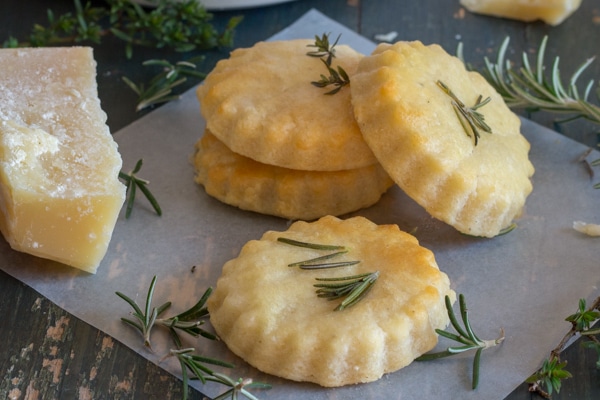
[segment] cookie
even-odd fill
[[[234,50],[229,58],[219,62],[197,89],[197,94],[208,129],[232,151],[262,163],[291,169],[329,171],[354,169],[372,165],[377,162],[373,154],[364,141],[352,113],[349,88],[344,87],[334,95],[325,95],[329,88],[318,88],[310,83],[319,80],[321,75],[328,75],[327,70],[321,59],[305,55],[313,48],[307,46],[315,42],[305,39],[284,41],[260,42],[252,47]],[[351,76],[363,55],[345,45],[337,45],[333,65],[342,67]]]
[[[361,216],[343,220],[327,215],[315,222],[296,221],[286,232],[267,231],[260,240],[249,241],[242,249],[238,257],[226,263],[213,293],[207,302],[211,323],[219,336],[233,352],[258,369],[290,380],[313,382],[326,387],[333,387],[377,380],[384,374],[397,370],[409,364],[417,357],[433,348],[437,342],[436,328],[445,328],[448,322],[444,299],[447,294],[453,302],[455,297],[446,274],[439,270],[432,252],[420,246],[416,238],[402,231],[395,225],[377,225]],[[339,277],[378,271],[379,276],[368,293],[352,307],[336,311],[338,300],[331,301],[317,296],[314,285],[317,278]],[[321,256],[331,252],[300,247],[278,241],[281,237],[307,243],[345,246],[347,252],[330,261],[360,261],[350,266],[325,269],[302,269],[291,264]]]
[[[384,168],[402,189],[433,216],[453,226],[462,233],[476,236],[493,237],[511,224],[521,213],[527,197],[532,190],[531,177],[535,170],[528,157],[530,145],[520,132],[520,120],[505,104],[502,98],[479,73],[467,71],[459,59],[448,54],[438,45],[425,46],[420,41],[379,45],[371,55],[362,59],[352,79],[351,90],[354,113],[366,141]],[[481,102],[477,109],[491,133],[479,127],[479,138],[458,112],[456,99],[469,109]]]
[[[202,138],[197,142],[194,163],[196,174],[195,180],[204,187],[207,193],[223,202],[243,209],[290,219],[312,220],[327,215],[342,215],[375,204],[393,183],[391,179],[379,164],[349,170],[335,171],[300,171],[263,164],[233,152],[217,139],[207,130]]]

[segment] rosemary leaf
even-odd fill
[[[344,250],[345,248],[344,246],[316,244],[303,242],[281,237],[280,236],[277,240],[282,243],[284,243],[299,247],[303,247],[318,250]]]
[[[452,326],[458,334],[458,335],[443,330],[437,329],[436,331],[439,335],[463,344],[463,346],[452,346],[443,351],[424,354],[416,359],[418,361],[428,361],[463,353],[468,351],[475,350],[475,354],[473,362],[472,381],[472,389],[476,389],[479,383],[479,375],[481,359],[481,352],[485,349],[496,346],[504,341],[504,333],[502,330],[500,337],[494,340],[483,340],[479,339],[472,329],[468,314],[466,303],[464,295],[459,294],[459,304],[461,319],[463,323],[464,327],[460,325],[453,309],[449,296],[445,296],[445,304],[450,322]]]
[[[353,306],[365,297],[379,277],[379,271],[338,278],[316,278],[316,280],[324,283],[315,284],[314,287],[318,288],[316,292],[318,296],[333,300],[344,297],[344,300],[333,310],[340,311]]]
[[[479,95],[474,106],[468,107],[458,98],[448,86],[441,81],[437,80],[437,85],[452,99],[451,103],[465,133],[470,137],[474,137],[474,145],[477,145],[481,135],[480,130],[488,133],[492,133],[491,128],[486,124],[484,115],[477,111],[477,110],[490,102],[492,98],[488,97],[482,101],[482,95]]]
[[[559,67],[560,57],[555,57],[550,68],[546,68],[545,61],[545,53],[548,39],[546,35],[542,40],[538,49],[534,68],[530,63],[528,54],[523,51],[520,68],[513,68],[514,63],[506,58],[510,38],[506,37],[498,50],[495,63],[485,58],[485,68],[482,73],[491,85],[500,93],[507,105],[511,108],[521,108],[530,112],[543,111],[559,114],[569,114],[568,118],[556,122],[560,124],[582,118],[600,125],[600,106],[589,101],[589,96],[592,91],[594,80],[589,81],[582,92],[578,88],[578,80],[593,61],[594,57],[587,59],[577,68],[565,85],[561,76]],[[600,86],[595,94],[600,98]],[[549,77],[544,74],[550,70]]]
[[[124,181],[126,188],[126,211],[125,216],[127,220],[130,217],[135,203],[136,192],[138,187],[150,203],[157,215],[162,216],[162,210],[156,198],[147,187],[149,181],[137,177],[137,174],[140,170],[143,163],[143,159],[137,160],[137,162],[133,170],[129,173],[119,172],[119,178]]]

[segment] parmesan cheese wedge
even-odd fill
[[[460,0],[460,3],[471,12],[526,21],[542,20],[548,24],[555,26],[559,24],[579,8],[582,0]]]
[[[74,47],[70,48],[0,49],[0,159],[0,230],[13,249],[62,263],[94,273],[106,253],[118,215],[125,198],[125,187],[117,177],[123,163],[106,123],[106,115],[101,109],[96,86],[96,67],[91,48]]]

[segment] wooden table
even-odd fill
[[[157,399],[180,398],[182,385],[180,381],[105,334],[64,311],[27,286],[0,271],[0,340],[0,399]],[[552,27],[539,22],[525,23],[470,14],[460,7],[457,0],[422,0],[415,2],[387,0],[301,0],[290,3],[253,9],[214,13],[214,24],[221,28],[233,15],[244,15],[244,22],[237,28],[235,47],[247,47],[274,34],[291,23],[313,7],[372,40],[375,35],[397,31],[397,40],[420,40],[426,43],[438,43],[453,53],[459,42],[463,43],[465,60],[481,68],[484,55],[495,59],[495,52],[506,35],[511,37],[511,59],[518,60],[522,52],[534,53],[544,35],[549,35],[548,57],[561,56],[561,69],[567,77],[588,57],[600,55],[600,3],[594,0],[584,0],[580,10],[560,26]],[[121,41],[108,38],[94,48],[98,66],[99,93],[112,131],[117,131],[146,113],[134,112],[135,96],[120,80],[124,75],[136,82],[146,81],[154,72],[140,67],[142,61],[154,58],[165,58],[174,62],[193,56],[162,50],[135,48],[133,58],[126,61]],[[11,35],[23,39],[35,23],[46,24],[46,9],[51,8],[56,15],[74,9],[71,0],[3,0],[0,6],[0,41]],[[600,399],[600,372],[595,367],[597,355],[574,344],[563,354],[574,377],[565,381],[561,392],[554,399]],[[562,133],[590,146],[598,145],[597,127],[581,122],[562,126]],[[208,72],[217,60],[227,56],[227,50],[206,52],[206,59],[201,69]],[[527,392],[527,384],[522,384],[507,398],[512,400],[536,398]],[[596,61],[581,79],[600,77],[600,61]],[[533,114],[532,119],[551,128],[553,117],[545,114]],[[194,392],[190,398],[201,399],[202,394]],[[103,1],[92,1],[97,6]],[[189,82],[184,89],[196,83]]]

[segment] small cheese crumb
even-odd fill
[[[585,234],[591,236],[600,236],[600,225],[596,224],[587,223],[580,221],[574,221],[573,224],[573,228],[577,231]]]

